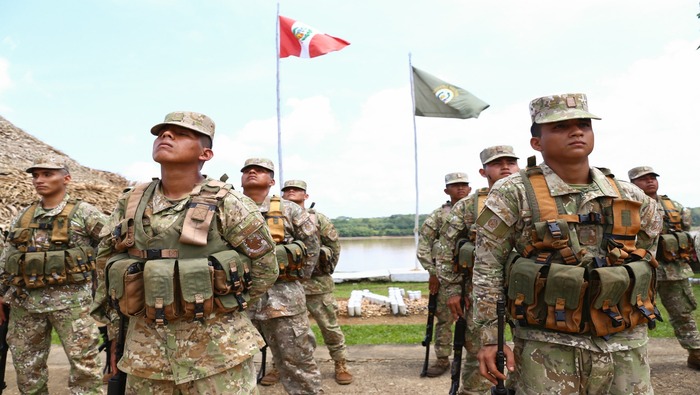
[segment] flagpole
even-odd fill
[[[279,15],[279,7],[280,9],[279,1],[277,1],[276,33],[276,101],[277,123],[277,134],[278,156],[278,185],[281,187],[284,181],[283,174],[282,152],[281,131],[281,121],[280,98],[280,56],[279,52],[280,48],[280,38]]]
[[[417,132],[415,112],[415,99],[413,75],[413,67],[411,61],[411,55],[410,51],[408,55],[409,63],[410,87],[412,103],[413,130],[414,136],[414,155],[415,177],[415,199],[416,205],[415,209],[414,232],[414,240],[416,249],[418,245],[419,215],[419,199],[418,176],[418,161],[417,138]],[[418,260],[416,256],[414,263],[414,270],[418,270]]]

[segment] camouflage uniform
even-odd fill
[[[440,207],[434,210],[425,220],[420,229],[417,250],[417,256],[418,260],[424,269],[432,276],[439,276],[439,271],[436,261],[439,243],[439,232],[450,212],[452,206],[450,201],[448,201]],[[452,315],[446,304],[449,296],[442,288],[438,293],[436,312],[437,323],[435,329],[435,343],[434,347],[436,358],[441,359],[447,358],[451,355],[452,347],[452,331],[451,327],[454,322]]]
[[[700,335],[692,313],[698,306],[690,283],[687,278],[693,277],[693,272],[688,261],[684,259],[671,260],[665,259],[659,246],[657,253],[657,259],[660,264],[657,270],[657,277],[658,281],[657,290],[659,296],[668,313],[668,318],[673,328],[680,345],[687,350],[695,350],[699,358],[696,363],[700,363]],[[688,232],[692,227],[691,211],[675,201],[671,201],[675,209],[681,216],[680,231]],[[662,203],[662,198],[669,199],[665,196],[657,196],[656,200],[659,213],[663,218],[663,228],[662,235],[673,234],[674,228]],[[630,181],[648,174],[657,175],[650,166],[641,166],[631,169],[628,174]]]
[[[158,324],[142,315],[130,317],[123,356],[118,364],[119,369],[127,373],[126,393],[208,393],[212,394],[257,393],[253,357],[264,346],[264,341],[251,322],[246,312],[235,311],[227,314],[214,312],[200,320],[174,319],[164,324]],[[191,201],[213,181],[205,178],[185,197],[178,200],[168,199],[162,191],[162,181],[156,179],[153,191],[140,196],[144,214],[133,217],[136,231],[136,248],[142,249],[139,243],[145,243],[157,253],[162,246],[173,245],[183,250],[177,250],[177,258],[207,257],[208,245],[222,245],[250,258],[251,286],[248,290],[249,303],[255,303],[277,279],[278,269],[272,238],[254,202],[239,192],[220,188],[214,216],[208,230],[206,246],[176,242],[171,237],[181,239],[180,231],[176,228],[187,214]],[[135,192],[131,189],[120,198],[103,232],[104,237],[100,245],[98,260],[102,270],[106,261],[118,252],[115,228],[126,218],[128,198]],[[151,133],[158,136],[160,128],[168,124],[180,126],[213,138],[214,122],[205,115],[191,112],[175,112],[167,115],[164,122],[152,127]],[[105,286],[102,282],[98,288],[92,314],[103,321],[112,309],[108,306]],[[138,241],[142,232],[148,240]],[[131,256],[134,249],[127,250]]]
[[[588,333],[577,334],[546,330],[536,326],[522,326],[518,324],[513,328],[515,363],[514,379],[516,392],[520,394],[559,393],[652,394],[649,364],[647,357],[647,327],[643,324],[612,335],[606,340]],[[503,292],[505,267],[512,249],[525,256],[525,249],[533,244],[533,201],[528,197],[522,174],[514,174],[497,182],[493,187],[477,220],[476,258],[473,283],[474,321],[482,329],[481,340],[483,345],[494,345],[498,343],[496,304]],[[603,173],[594,167],[589,170],[591,183],[581,186],[573,186],[566,183],[546,164],[539,164],[550,195],[560,200],[564,213],[585,215],[593,211],[600,212],[600,204],[608,199],[620,196]],[[572,94],[535,99],[530,105],[533,123],[547,123],[581,118],[600,119],[588,112],[585,95]],[[636,247],[647,250],[647,259],[655,253],[658,234],[661,229],[661,219],[657,212],[656,203],[635,186],[619,181],[620,192],[627,199],[640,202],[640,230],[636,238]],[[574,243],[578,242],[576,257],[588,263],[595,257],[605,257],[602,225],[569,222],[568,227]]]
[[[0,285],[0,293],[11,308],[8,331],[12,335],[7,338],[17,376],[18,387],[23,394],[47,393],[48,371],[47,360],[50,350],[52,329],[56,330],[71,365],[68,386],[72,394],[103,394],[98,352],[99,334],[96,323],[89,314],[92,301],[92,284],[89,280],[78,284],[54,285],[31,289]],[[93,206],[84,202],[78,202],[68,230],[69,248],[80,246],[92,248],[99,242],[98,235],[106,220],[105,216]],[[10,228],[14,229],[27,210],[37,207],[31,218],[40,223],[46,223],[58,215],[69,202],[70,196],[66,194],[58,207],[46,210],[39,205],[26,208],[14,219]],[[8,256],[20,253],[8,237],[6,249],[0,259],[0,276],[6,279],[5,266]],[[44,247],[49,242],[47,230],[37,229],[31,242],[33,246]]]
[[[316,394],[321,390],[321,380],[320,371],[313,356],[316,341],[309,323],[303,286],[297,281],[277,281],[250,310],[251,318],[260,330],[272,352],[274,363],[280,374],[280,378],[287,392],[291,394]],[[282,199],[282,206],[284,221],[284,243],[289,243],[296,239],[302,241],[308,250],[304,268],[304,277],[309,278],[318,260],[320,245],[316,227],[309,215],[298,204]],[[270,209],[270,199],[268,196],[259,207],[264,216]]]

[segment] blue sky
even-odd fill
[[[306,179],[310,198],[329,216],[369,217],[415,213],[414,147],[408,59],[409,51],[415,66],[467,90],[491,105],[477,120],[417,118],[420,213],[427,213],[444,202],[444,174],[455,171],[467,171],[475,188],[487,185],[478,173],[480,151],[489,145],[512,144],[524,167],[526,157],[534,153],[530,147],[528,102],[537,96],[579,91],[588,94],[591,112],[604,119],[593,123],[597,142],[590,163],[611,168],[623,180],[631,166],[652,165],[660,175],[660,191],[690,207],[700,206],[700,194],[694,162],[698,154],[700,95],[700,21],[697,1],[563,1],[369,0],[344,1],[324,0],[280,1],[280,14],[303,22],[324,32],[350,41],[349,48],[313,59],[282,58],[280,78],[284,179]],[[147,131],[172,110],[192,110],[210,115],[217,124],[214,159],[205,165],[204,172],[216,178],[225,172],[240,190],[240,167],[247,157],[266,156],[277,162],[276,77],[275,46],[276,1],[51,0],[0,0],[0,115],[87,166],[119,173],[131,180],[147,180],[160,174],[150,155],[152,137]]]

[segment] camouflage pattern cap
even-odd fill
[[[287,180],[289,181],[285,181],[282,190],[283,192],[286,188],[293,187],[298,188],[303,190],[306,191],[307,189],[307,184],[305,181],[301,180]]]
[[[210,137],[213,142],[215,131],[215,124],[213,120],[206,115],[194,112],[181,111],[177,111],[166,114],[164,121],[156,125],[151,128],[151,134],[156,135],[159,133],[160,128],[166,125],[175,125],[180,126]]]
[[[630,181],[646,175],[649,174],[653,174],[653,175],[658,177],[660,175],[654,171],[652,167],[648,166],[640,166],[630,169],[628,172],[628,176]]]
[[[468,175],[466,173],[460,172],[453,172],[455,173],[450,173],[445,175],[445,185],[448,185],[456,183],[469,183]]]
[[[503,157],[507,157],[516,159],[520,159],[514,153],[513,147],[508,145],[499,145],[495,146],[489,147],[481,151],[480,156],[481,161],[483,166],[484,165],[496,159]]]
[[[45,169],[64,170],[69,172],[69,168],[63,158],[50,156],[42,156],[35,159],[32,165],[26,169],[26,172],[31,173],[35,169]]]
[[[273,162],[269,159],[265,158],[250,158],[245,161],[244,165],[241,169],[242,173],[247,167],[252,166],[258,166],[269,170],[273,172],[275,171]]]
[[[587,118],[600,120],[601,118],[588,112],[587,98],[585,94],[564,94],[560,95],[551,95],[538,98],[531,101],[529,106],[531,118],[533,123],[539,124],[555,122],[572,119]]]

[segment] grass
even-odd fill
[[[340,325],[345,335],[347,345],[370,344],[420,344],[425,334],[425,323],[421,324],[373,325],[366,324],[348,325]],[[427,283],[351,282],[336,284],[335,298],[345,299],[349,298],[351,291],[367,289],[377,294],[386,294],[389,286],[401,288],[408,290],[421,290],[424,296],[428,294]],[[665,322],[659,322],[654,330],[649,330],[649,337],[654,338],[672,338],[676,335],[667,319]],[[317,325],[313,323],[312,327],[319,345],[325,345]],[[663,318],[669,316],[661,301],[656,302]],[[700,286],[692,286],[696,300],[700,301]],[[695,321],[700,325],[700,309],[696,309],[693,313]],[[55,331],[52,334],[52,344],[61,344]],[[510,340],[510,331],[506,331],[506,337]],[[700,274],[695,274],[695,278],[700,278]]]

